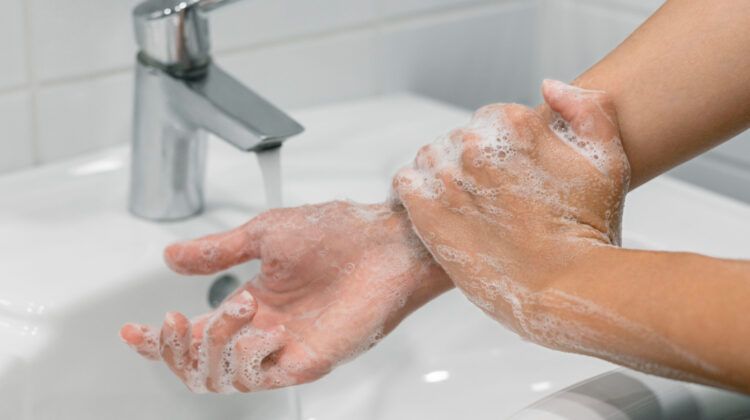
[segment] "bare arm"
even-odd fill
[[[667,170],[704,152],[746,129],[750,124],[750,14],[750,2],[743,0],[671,0],[663,6],[615,50],[575,80],[573,84],[589,89],[603,90],[611,95],[618,111],[623,144],[632,166],[632,189]]]
[[[750,393],[750,357],[746,354],[750,343],[750,325],[745,309],[750,298],[750,262],[718,259],[694,254],[642,251],[613,248],[595,247],[579,256],[563,273],[557,276],[550,287],[564,296],[575,296],[580,302],[591,302],[617,316],[609,319],[596,312],[577,312],[556,304],[554,297],[549,298],[543,311],[549,315],[567,319],[570,324],[589,328],[610,339],[598,341],[596,335],[584,337],[581,344],[593,350],[585,353],[601,356],[615,362],[662,375],[722,386]]]
[[[543,87],[546,104],[562,118],[555,121],[519,105],[492,105],[477,111],[470,123],[420,151],[412,167],[400,171],[394,184],[422,241],[458,287],[482,310],[531,341],[556,349],[595,356],[647,372],[750,392],[750,327],[746,310],[750,295],[750,262],[724,260],[692,254],[618,249],[622,204],[628,185],[629,166],[619,135],[613,102],[605,92],[585,90],[549,80]]]
[[[668,2],[617,48],[575,80],[574,84],[585,88],[605,90],[612,97],[617,109],[622,142],[632,168],[631,189],[727,140],[750,126],[750,2],[739,0],[673,0]],[[750,298],[750,262],[725,260],[684,253],[647,252],[607,248],[593,250],[585,261],[579,261],[554,284],[573,295],[601,303],[637,324],[647,326],[679,348],[689,349],[696,362],[692,364],[671,356],[666,346],[644,345],[644,338],[630,340],[632,348],[607,349],[613,354],[628,355],[636,360],[649,360],[681,372],[697,375],[707,381],[750,392],[750,363],[745,350],[750,344],[750,329],[743,309]],[[612,325],[603,328],[612,332]]]
[[[413,168],[402,171],[394,181],[415,229],[452,280],[476,305],[526,338],[556,349],[592,355],[644,371],[750,392],[750,325],[745,311],[750,297],[750,262],[718,259],[693,254],[627,250],[614,247],[619,229],[620,195],[746,129],[750,123],[750,3],[746,0],[670,0],[614,51],[574,81],[579,87],[608,93],[579,92],[553,84],[546,84],[542,120],[518,107],[491,106],[477,112],[471,123],[450,135],[451,142],[461,144],[462,157],[456,161],[441,142],[420,151]],[[558,138],[542,127],[553,120],[552,110],[556,110],[589,145],[576,153],[554,141]],[[592,150],[604,151],[611,161],[588,162],[605,171],[595,172],[580,156],[592,157]],[[513,133],[512,142],[495,151],[494,133],[502,137],[503,130]],[[623,150],[630,165],[631,183],[619,178]],[[429,186],[437,183],[445,187],[432,191]]]

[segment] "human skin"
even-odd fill
[[[634,188],[670,168],[716,145],[748,126],[750,97],[750,57],[745,48],[750,44],[749,3],[742,0],[682,0],[668,2],[617,49],[574,81],[579,86],[607,91],[619,115],[621,139],[632,169],[630,187]],[[732,297],[742,298],[744,294],[729,284],[737,273],[741,273],[747,263],[732,262],[685,254],[669,254],[619,250],[605,246],[591,251],[598,258],[568,266],[558,280],[572,290],[590,284],[583,279],[597,278],[598,284],[625,284],[619,280],[626,278],[633,284],[632,276],[638,273],[638,282],[644,282],[640,289],[624,290],[613,287],[604,289],[617,296],[584,296],[591,301],[613,299],[659,289],[653,282],[663,278],[666,285],[682,281],[691,284],[684,276],[710,275],[717,284],[726,277],[725,290],[733,290]],[[122,331],[123,339],[148,358],[160,358],[158,328],[128,324]],[[394,326],[405,314],[453,286],[440,269],[434,269],[434,277],[421,279],[420,299],[410,299],[403,310],[389,318]],[[717,319],[726,319],[733,314],[726,311],[730,308],[709,308],[702,302],[686,311],[697,311],[702,318],[697,325],[706,326],[706,314],[716,314]],[[676,318],[681,306],[674,301],[689,291],[680,290],[664,301],[676,305],[671,317]],[[191,326],[199,340],[206,322],[204,318]],[[547,120],[552,117],[549,107],[544,104],[537,109]],[[328,359],[317,371],[325,372],[333,363]],[[405,214],[396,212],[394,219],[406,224]],[[616,312],[634,306],[632,301],[625,301]],[[745,389],[727,379],[724,385]],[[166,362],[171,365],[169,349],[165,347]],[[697,293],[701,282],[694,280],[696,286],[689,289]],[[640,314],[658,313],[656,307],[650,312],[643,309]],[[688,336],[681,339],[690,341],[689,331],[681,329]],[[310,375],[299,380],[310,380],[317,375]],[[713,332],[730,334],[721,328]],[[728,322],[724,325],[729,328],[737,323]],[[710,295],[721,301],[722,295]],[[264,305],[261,300],[259,304],[261,314]],[[604,281],[603,272],[609,273]]]
[[[670,0],[606,57],[578,77],[573,84],[584,88],[607,91],[616,106],[620,122],[621,138],[632,168],[631,188],[635,188],[667,170],[704,152],[750,127],[750,54],[746,51],[750,41],[750,2],[743,0]]]
[[[621,142],[631,167],[630,190],[673,167],[712,148],[750,126],[750,58],[746,49],[750,42],[750,3],[742,0],[673,0],[667,2],[616,49],[576,79],[572,84],[588,89],[606,91],[617,112]],[[577,254],[555,276],[554,287],[567,295],[608,308],[608,312],[623,316],[630,325],[645,328],[653,334],[644,340],[644,334],[603,327],[602,321],[594,315],[584,319],[568,310],[541,305],[538,316],[575,320],[596,333],[611,336],[607,343],[586,343],[583,337],[555,348],[595,355],[642,370],[724,387],[750,393],[750,359],[746,354],[750,337],[747,320],[743,315],[749,298],[750,262],[719,259],[688,253],[671,253],[629,250],[603,245]],[[537,110],[548,122],[554,115],[548,103],[537,106]]]
[[[495,104],[478,110],[468,125],[456,130],[446,139],[422,148],[412,166],[401,170],[393,183],[420,238],[459,289],[485,312],[529,340],[552,348],[595,356],[650,373],[750,392],[750,359],[746,351],[750,343],[750,329],[745,312],[750,293],[750,263],[705,257],[694,254],[625,250],[618,247],[623,203],[629,180],[629,165],[621,145],[614,104],[604,92],[583,90],[548,80],[542,89],[549,108],[571,124],[551,123],[543,113],[518,105]]]
[[[415,235],[402,209],[393,210],[387,205],[364,205],[347,202],[332,202],[323,204],[272,210],[231,231],[169,246],[164,253],[170,268],[183,275],[211,274],[254,259],[262,260],[261,272],[231,296],[215,311],[191,320],[179,312],[168,312],[161,330],[146,325],[128,324],[121,329],[121,337],[145,358],[163,361],[194,392],[249,392],[308,382],[324,375],[339,364],[370,348],[412,311],[453,286]]]
[[[576,86],[607,91],[617,110],[622,142],[631,166],[630,190],[732,137],[750,126],[750,59],[746,49],[750,42],[750,2],[739,0],[670,0],[618,47],[573,82]],[[700,376],[696,380],[750,393],[750,360],[747,356],[748,326],[743,314],[749,295],[750,262],[730,261],[686,253],[664,253],[600,247],[570,264],[557,280],[558,287],[586,300],[600,302],[616,313],[625,313],[637,324],[651,326],[680,347],[689,348],[698,356],[713,363],[721,372],[709,372],[680,365],[674,368]],[[549,118],[550,108],[545,104],[537,109]]]

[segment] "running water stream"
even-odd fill
[[[271,209],[283,206],[282,185],[281,154],[281,146],[277,148],[266,150],[256,153],[261,172],[263,178],[266,201],[266,209]],[[287,391],[289,396],[289,401],[295,420],[301,420],[301,405],[298,391],[294,388],[291,388]]]
[[[283,206],[282,189],[281,151],[281,146],[277,148],[266,150],[256,153],[261,172],[263,178],[267,209],[277,208]]]

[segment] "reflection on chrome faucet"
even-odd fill
[[[152,220],[177,220],[200,213],[203,208],[203,184],[205,161],[205,146],[207,134],[212,133],[244,151],[257,151],[278,147],[288,138],[303,132],[303,127],[283,112],[249,89],[212,63],[206,12],[233,0],[147,0],[134,9],[135,32],[140,51],[137,57],[134,109],[130,209],[135,215]]]

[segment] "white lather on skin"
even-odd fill
[[[209,392],[230,393],[240,391],[254,391],[306,382],[321,376],[337,365],[355,357],[373,346],[383,337],[411,296],[437,267],[431,256],[411,229],[403,209],[380,205],[363,205],[345,201],[269,211],[244,226],[228,233],[200,239],[190,248],[184,246],[167,256],[175,270],[189,274],[216,272],[230,254],[229,262],[259,257],[262,261],[261,273],[209,315],[192,320],[193,326],[200,325],[189,337],[178,335],[171,313],[165,320],[161,350],[154,330],[143,327],[149,341],[133,348],[153,360],[171,355],[173,368],[191,390],[198,393]],[[227,342],[216,343],[214,339],[228,335]],[[201,258],[193,258],[197,250]]]
[[[592,179],[563,180],[553,176],[531,158],[527,151],[518,148],[529,147],[524,141],[534,135],[518,125],[510,123],[503,105],[491,105],[477,111],[469,123],[421,150],[413,165],[397,174],[395,195],[413,195],[466,218],[477,218],[500,231],[514,232],[517,224],[525,222],[493,200],[500,194],[522,200],[544,203],[562,216],[556,222],[561,226],[570,225],[572,233],[580,223],[575,217],[583,211],[565,197],[574,192],[585,190]],[[550,287],[531,290],[524,282],[513,279],[535,270],[533,266],[518,267],[485,252],[477,251],[482,246],[469,239],[441,238],[433,232],[416,228],[417,233],[436,259],[451,274],[448,266],[455,267],[463,281],[454,281],[473,303],[500,322],[512,328],[523,337],[545,346],[602,357],[636,368],[673,377],[688,378],[684,373],[637,357],[608,350],[625,348],[637,338],[665,351],[670,359],[706,372],[718,373],[716,369],[657,333],[593,302]],[[554,135],[601,174],[595,182],[611,186],[612,195],[604,199],[608,209],[603,213],[604,232],[589,231],[588,237],[561,238],[560,244],[573,252],[583,243],[604,246],[619,246],[624,197],[629,181],[629,170],[620,177],[611,168],[629,167],[618,136],[606,142],[587,138],[574,130],[560,115],[554,114],[549,128]],[[508,168],[522,182],[508,183],[498,180],[483,186],[468,172],[484,168]],[[566,95],[568,100],[583,101],[603,92],[589,91],[551,81],[556,88],[556,95]],[[598,124],[607,124],[616,129],[616,124],[597,103],[598,110],[606,119],[589,117],[577,122],[580,131],[594,133]],[[472,204],[453,207],[453,203],[461,198],[446,197],[446,187],[461,189]],[[607,323],[617,332],[606,336],[586,326],[584,319]],[[464,142],[479,150],[478,157],[463,159],[466,146]],[[534,312],[541,302],[556,311]]]

